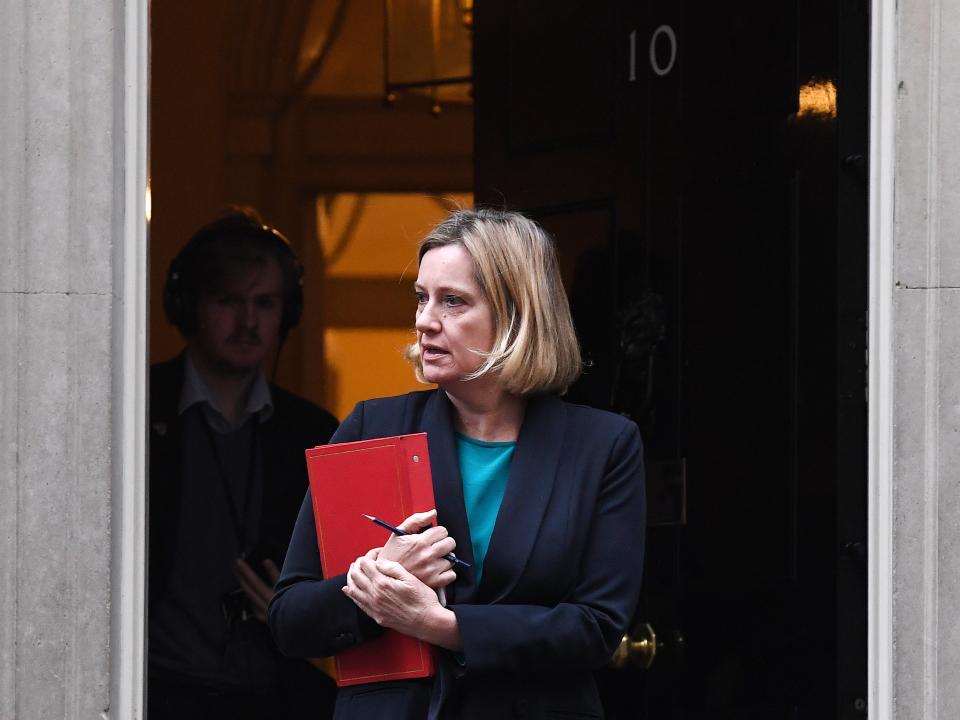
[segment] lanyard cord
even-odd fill
[[[228,507],[239,549],[239,558],[243,560],[246,556],[246,516],[249,508],[251,492],[255,477],[255,464],[259,442],[258,421],[256,414],[252,415],[253,426],[251,430],[250,447],[247,476],[242,507],[238,507],[226,475],[217,443],[206,417],[201,413],[201,422],[212,453],[215,461],[220,481]]]

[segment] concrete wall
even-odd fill
[[[111,668],[119,642],[112,634],[114,558],[111,532],[118,520],[114,507],[119,468],[117,388],[123,366],[118,319],[123,317],[124,201],[125,184],[124,35],[127,7],[118,0],[0,0],[0,239],[0,655],[0,719],[49,720],[56,718],[100,718],[109,716],[116,680]]]
[[[960,43],[960,4],[946,0],[910,0],[897,5],[895,61],[896,74],[892,259],[892,496],[893,534],[892,637],[893,715],[900,720],[960,717]]]

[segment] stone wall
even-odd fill
[[[893,603],[893,715],[899,720],[960,717],[960,43],[960,4],[946,0],[920,0],[898,4],[896,28],[896,106],[892,296],[892,337]]]
[[[0,227],[0,649],[0,719],[49,720],[56,718],[100,718],[109,716],[114,682],[111,608],[115,562],[111,531],[116,522],[114,489],[124,476],[117,439],[119,375],[124,371],[123,288],[125,173],[125,108],[126,88],[124,30],[127,8],[115,0],[0,0]]]

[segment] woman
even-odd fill
[[[453,213],[421,241],[417,282],[416,343],[407,351],[420,379],[439,389],[359,403],[332,439],[333,443],[425,431],[428,435],[439,525],[421,534],[392,538],[352,564],[348,574],[323,581],[309,496],[303,504],[270,612],[270,624],[282,651],[297,656],[327,655],[374,637],[386,626],[441,647],[436,678],[345,687],[339,690],[335,718],[600,718],[602,710],[591,671],[606,664],[631,618],[638,595],[642,567],[644,524],[642,446],[636,425],[617,415],[563,402],[558,397],[580,374],[579,353],[551,239],[537,224],[517,213],[464,209]],[[412,531],[432,523],[432,512],[409,517],[403,527]],[[472,568],[464,570],[443,559],[453,548]],[[446,586],[447,606],[441,606],[435,589]]]

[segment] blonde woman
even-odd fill
[[[566,403],[559,398],[580,373],[581,360],[552,242],[536,223],[517,213],[481,209],[454,211],[421,242],[416,292],[416,342],[407,352],[419,378],[437,389],[359,403],[332,439],[333,443],[425,431],[428,435],[439,526],[419,534],[394,538],[358,559],[344,576],[323,580],[309,495],[303,504],[269,616],[278,647],[293,656],[328,655],[374,637],[389,627],[441,647],[439,672],[435,678],[346,687],[339,690],[335,719],[507,718],[603,717],[591,671],[606,664],[631,618],[638,596],[642,566],[645,510],[641,440],[635,424],[615,414]],[[409,517],[405,530],[429,525],[432,512]],[[444,556],[454,549],[471,569],[452,568]],[[438,587],[446,587],[447,607],[437,600]]]

